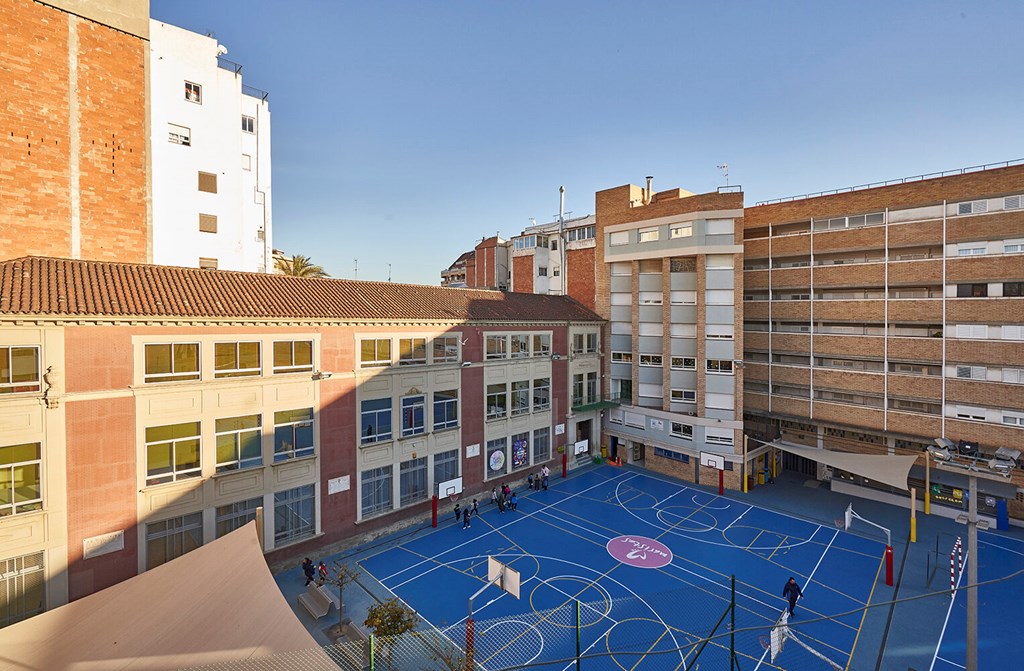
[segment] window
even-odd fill
[[[513,247],[515,250],[530,249],[537,247],[537,236],[531,235],[513,239]]]
[[[491,419],[503,417],[507,415],[507,385],[503,383],[499,384],[491,384],[487,386],[486,401],[486,405],[487,409],[486,418]]]
[[[511,350],[511,357],[514,358],[530,357],[530,336],[527,334],[515,334],[510,336]]]
[[[632,276],[632,266],[630,262],[616,262],[611,264],[610,273],[611,276]]]
[[[198,174],[198,190],[201,192],[212,193],[217,194],[217,175],[213,173],[200,172]]]
[[[314,485],[306,485],[274,494],[274,516],[275,546],[279,546],[314,536],[315,532],[315,492]]]
[[[274,412],[275,431],[274,462],[313,455],[315,451],[312,408]]]
[[[490,360],[503,359],[507,357],[507,336],[499,336],[487,335],[485,340],[486,346],[486,350],[485,359]]]
[[[693,440],[693,428],[691,425],[678,422],[672,422],[671,425],[670,435],[687,440]]]
[[[40,379],[40,351],[38,347],[30,346],[25,347],[13,346],[0,347],[0,394],[37,392],[41,390]]]
[[[45,573],[44,552],[29,554],[0,560],[0,595],[4,595],[0,601],[0,629],[45,611]]]
[[[636,428],[645,428],[646,416],[638,413],[626,411],[624,414],[624,425]]]
[[[157,522],[146,524],[146,549],[147,571],[183,555],[203,545],[203,535],[202,512],[194,513]]]
[[[186,146],[191,146],[191,133],[189,128],[171,123],[168,123],[168,139],[170,143]]]
[[[987,212],[987,200],[976,200],[978,201],[963,202],[958,204],[957,211],[957,215],[978,214]]]
[[[1005,410],[1002,415],[1002,424],[1016,426],[1024,426],[1024,415],[1017,413],[1012,413]]]
[[[261,374],[260,351],[260,342],[231,342],[229,343],[215,343],[215,378],[250,376]]]
[[[671,389],[670,394],[670,399],[672,402],[691,403],[696,403],[696,390],[676,389]]]
[[[256,511],[263,503],[262,497],[257,497],[246,500],[216,507],[215,528],[216,537],[219,538],[235,530],[256,519]]]
[[[598,348],[597,344],[598,338],[597,333],[577,333],[573,335],[573,344],[572,348],[574,353],[596,353]]]
[[[733,375],[733,360],[710,359],[706,361],[706,369],[708,373]]]
[[[1021,195],[1005,196],[1002,203],[1005,210],[1019,209],[1024,206],[1024,196]]]
[[[534,429],[533,436],[534,463],[540,463],[550,459],[550,428],[546,427],[539,429]]]
[[[458,426],[458,390],[436,391],[433,395],[433,427],[435,431],[451,428]]]
[[[639,354],[639,366],[660,367],[663,365],[663,356],[655,354]]]
[[[242,160],[242,166],[243,171],[251,171],[252,159],[251,155],[243,153],[241,156]]]
[[[659,229],[655,226],[650,228],[643,228],[638,230],[638,240],[640,243],[656,241],[659,239]]]
[[[1004,244],[1003,251],[1007,254],[1024,252],[1024,241],[1014,240],[1016,241],[1006,241]]]
[[[426,340],[423,338],[403,338],[399,340],[399,366],[426,364]],[[390,351],[387,356],[390,360]],[[369,341],[363,341],[364,343]]]
[[[692,224],[680,224],[678,225],[674,225],[670,227],[670,238],[674,239],[678,238],[691,237],[693,232]]]
[[[986,252],[986,248],[984,245],[980,246],[974,245],[976,246],[962,246],[958,248],[957,255],[961,257],[968,256],[984,255]]]
[[[733,340],[734,336],[734,325],[721,325],[707,324],[705,327],[705,334],[707,339]]]
[[[731,430],[707,428],[705,431],[705,440],[707,444],[730,446],[733,446],[734,442],[734,438]]]
[[[203,214],[201,212],[198,216],[199,226],[199,232],[217,233],[217,215]]]
[[[988,297],[988,285],[983,283],[977,283],[975,284],[961,284],[957,285],[957,297]]]
[[[434,481],[436,485],[459,477],[459,449],[456,449],[439,453],[434,456]]]
[[[1024,325],[1005,325],[1001,327],[1001,339],[1019,341],[1024,340]]]
[[[425,395],[416,395],[401,398],[402,424],[401,434],[402,438],[418,435],[425,432]]]
[[[960,379],[964,379],[983,380],[987,379],[987,368],[983,366],[978,366],[956,365],[956,377]]]
[[[966,406],[955,406],[955,414],[956,418],[979,421],[985,421],[986,417],[986,409]]]
[[[696,291],[670,291],[670,303],[674,305],[696,305]]]
[[[734,262],[732,254],[710,254],[706,256],[706,269],[734,269]]]
[[[192,82],[184,81],[185,89],[185,100],[195,103],[200,104],[202,103],[202,89],[201,85]]]
[[[421,457],[400,463],[400,506],[407,506],[427,499],[427,457]]]
[[[589,372],[586,376],[586,398],[588,403],[593,403],[599,401],[597,374],[596,372]]]
[[[1024,282],[1007,282],[1003,284],[1003,290],[1002,295],[1005,297],[1019,297],[1024,296]]]
[[[573,407],[583,405],[584,401],[584,374],[574,374],[572,381],[572,395],[571,402]]]
[[[629,231],[620,231],[618,232],[613,232],[609,234],[609,246],[617,246],[629,244]]]
[[[705,302],[710,305],[733,305],[734,297],[734,291],[730,289],[723,290],[706,290]]]
[[[706,231],[707,235],[732,235],[734,232],[734,220],[730,219],[711,219],[706,221]]]
[[[365,339],[360,342],[360,368],[381,367],[391,366],[391,343],[390,339]]]
[[[147,460],[147,469],[146,486],[153,485],[201,476],[200,422],[189,422],[179,424],[145,428]]]
[[[547,267],[540,266],[542,267],[538,267],[538,276],[542,277],[546,277],[548,275],[548,271]]]
[[[392,439],[392,410],[390,397],[381,399],[365,400],[361,402],[361,419],[362,433],[361,444],[367,444]]]
[[[457,363],[459,359],[459,340],[458,336],[438,336],[433,339],[432,346],[432,359],[433,363]]]
[[[988,339],[988,325],[957,324],[955,332],[957,339]]]
[[[1002,381],[1006,383],[1024,384],[1024,369],[1020,368],[1002,368]]]
[[[575,241],[595,238],[595,226],[586,226],[568,230],[566,233],[567,241],[571,242]]]
[[[510,458],[512,470],[521,469],[530,465],[530,431],[519,433],[511,435],[511,451]]]
[[[655,456],[661,457],[678,461],[687,465],[690,461],[690,457],[687,455],[663,448],[655,447],[654,452]]]
[[[521,415],[530,412],[530,380],[524,381],[515,381],[511,383],[511,412],[512,416]]]
[[[28,443],[0,447],[0,518],[16,514],[36,511],[42,508],[41,443]],[[4,612],[0,608],[0,618],[4,617]]]
[[[145,373],[144,382],[151,383],[199,380],[199,343],[180,343],[178,344],[147,344],[144,349],[145,365]]]
[[[487,479],[504,474],[508,471],[507,464],[507,438],[503,437],[487,441],[485,457],[487,465]]]
[[[534,412],[550,408],[550,378],[539,378],[533,380],[533,408]]]
[[[255,118],[251,116],[245,115],[241,115],[241,127],[243,132],[251,133],[255,133]]]
[[[217,259],[213,258],[203,257],[199,257],[198,267],[201,269],[212,270],[216,270],[218,267],[218,263]]]
[[[614,363],[623,363],[632,364],[632,352],[618,351],[620,352],[612,351],[611,354],[611,361]]]
[[[695,364],[696,358],[690,357],[672,356],[670,364],[672,369],[679,370],[695,370]]]
[[[260,415],[252,415],[231,418],[217,419],[215,423],[216,433],[216,471],[220,472],[262,466],[262,451],[261,432],[262,420]]]
[[[652,291],[650,292],[644,291],[639,292],[638,301],[640,305],[662,305],[663,301],[662,294],[660,291]]]
[[[362,514],[364,518],[370,515],[388,511],[392,508],[392,479],[393,467],[389,465],[361,472],[360,494]]]
[[[274,341],[273,346],[274,357],[273,366],[273,374],[301,372],[311,372],[313,368],[313,341]]]
[[[551,352],[551,334],[535,334],[533,337],[533,356],[548,356]]]

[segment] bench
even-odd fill
[[[316,620],[328,613],[332,604],[335,604],[336,600],[331,598],[331,594],[327,591],[323,589],[315,583],[310,583],[307,587],[306,592],[299,595],[298,602],[306,608]]]

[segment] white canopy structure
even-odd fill
[[[154,671],[244,660],[298,650],[320,648],[296,617],[269,572],[257,538],[255,521],[250,524],[178,558],[104,590],[0,630],[0,670],[92,671],[122,669]],[[324,664],[304,668],[337,669],[324,655]]]
[[[826,465],[856,474],[907,492],[909,488],[907,481],[910,470],[918,458],[916,455],[869,455],[834,451],[799,445],[776,439],[770,446]]]

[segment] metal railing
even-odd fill
[[[817,192],[760,201],[756,202],[756,206],[775,204],[805,199],[869,189],[915,182],[924,180],[972,173],[1024,164],[1024,158],[1001,162],[979,165],[883,181]]]
[[[243,65],[229,60],[221,56],[217,56],[217,64],[220,69],[224,69],[231,72],[237,77],[241,75]],[[266,102],[269,97],[269,93],[258,88],[247,85],[243,83],[241,87],[242,94],[252,97],[259,98],[262,102]]]

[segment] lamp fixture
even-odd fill
[[[329,379],[334,374],[329,371],[317,371],[312,374],[312,379],[316,381]]]

